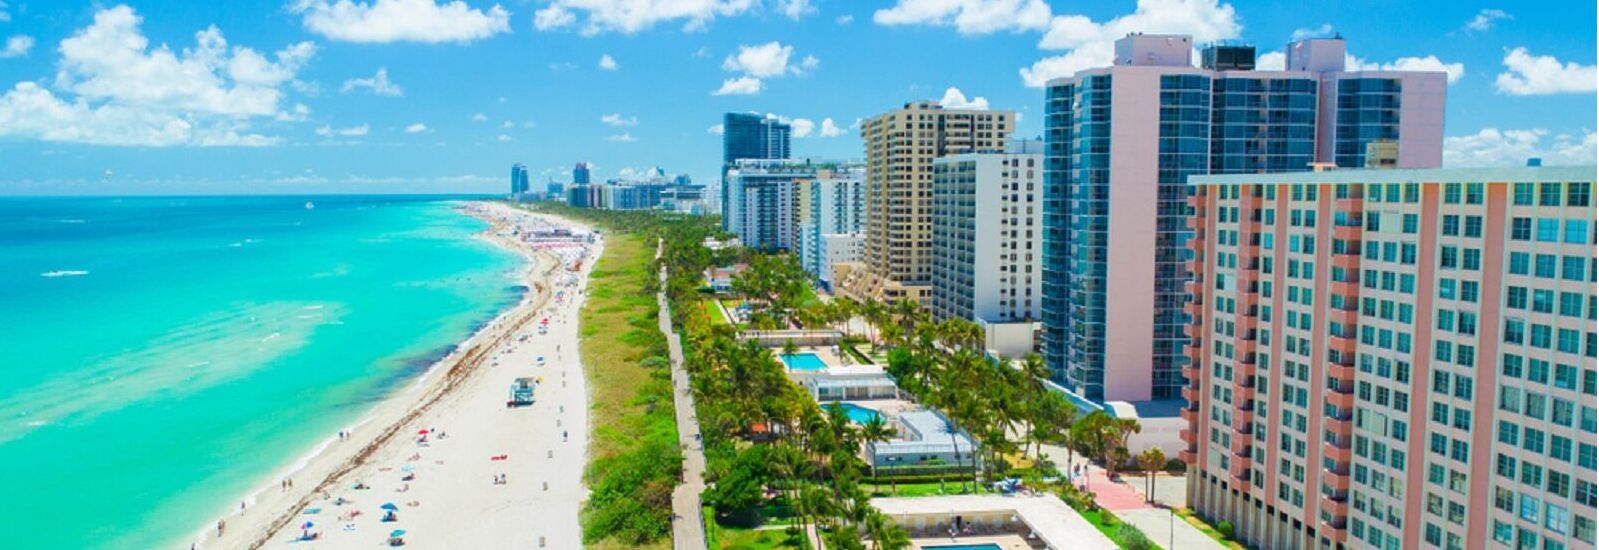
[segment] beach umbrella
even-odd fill
[[[306,521],[301,527],[303,529],[310,529],[314,527],[314,523],[310,521]]]
[[[419,436],[420,435],[427,435],[430,431],[426,429],[421,429],[417,432]]]
[[[381,507],[382,509],[392,511],[397,511],[398,507],[391,502],[385,502]]]
[[[393,537],[401,537],[405,535],[406,531],[402,529],[398,529],[391,531],[390,536]]]

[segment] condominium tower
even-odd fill
[[[864,121],[861,130],[867,156],[866,181],[866,236],[863,262],[839,269],[842,294],[858,299],[891,301],[909,299],[923,303],[931,286],[932,210],[933,161],[942,156],[977,151],[1001,151],[1014,128],[1014,112],[944,108],[935,101],[917,101]]]
[[[1253,70],[1253,47],[1217,44],[1206,48],[1203,67],[1191,67],[1192,43],[1186,35],[1134,35],[1115,42],[1115,64],[1049,82],[1046,94],[1046,161],[1043,334],[1046,361],[1068,387],[1090,399],[1133,401],[1176,398],[1183,384],[1184,314],[1188,230],[1185,181],[1189,175],[1300,171],[1317,161],[1352,167],[1364,166],[1367,147],[1373,140],[1385,143],[1399,168],[1431,168],[1440,165],[1446,76],[1442,72],[1346,71],[1342,39],[1308,39],[1288,45],[1286,70]]]
[[[723,159],[721,171],[722,179],[719,207],[723,216],[723,229],[731,231],[729,209],[732,199],[726,176],[728,171],[736,167],[736,162],[743,159],[790,159],[790,146],[791,126],[775,118],[753,113],[725,113],[723,120]]]
[[[952,155],[934,160],[932,223],[932,287],[929,303],[934,320],[952,319],[1004,323],[1036,320],[1041,292],[1043,160],[1041,141],[1017,140],[1004,152],[981,152]]]
[[[827,289],[832,287],[832,264],[859,261],[859,251],[863,236],[862,229],[864,222],[864,170],[859,164],[847,164],[835,169],[818,169],[816,177],[795,181],[798,232],[799,236],[797,249],[803,268]]]
[[[1352,170],[1192,177],[1192,248],[1185,400],[1188,506],[1213,521],[1230,521],[1237,537],[1257,547],[1279,549],[1338,548],[1509,548],[1574,549],[1595,547],[1596,452],[1596,319],[1594,166],[1473,169]]]

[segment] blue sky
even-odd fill
[[[1189,33],[1199,41],[1238,38],[1255,43],[1267,60],[1295,35],[1340,32],[1361,66],[1441,69],[1451,72],[1446,120],[1446,165],[1520,164],[1527,156],[1544,156],[1549,163],[1593,162],[1595,151],[1595,5],[1590,2],[1305,2],[1170,0],[1076,2],[1032,0],[514,0],[237,0],[226,2],[157,1],[0,0],[0,194],[168,193],[463,192],[500,191],[512,162],[527,162],[536,180],[560,177],[577,161],[590,161],[602,178],[658,166],[705,182],[715,179],[720,143],[714,127],[724,111],[755,111],[795,119],[797,156],[861,157],[855,122],[910,100],[930,98],[1019,111],[1021,136],[1040,134],[1043,78],[1106,63],[1111,40],[1129,31]]]

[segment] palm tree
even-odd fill
[[[1146,497],[1148,502],[1154,502],[1154,476],[1165,463],[1166,458],[1162,450],[1158,447],[1151,447],[1139,455],[1138,462],[1145,472],[1145,479]]]
[[[880,442],[887,442],[896,435],[896,429],[885,422],[881,415],[875,415],[860,427],[860,438],[868,445]],[[874,460],[870,466],[873,478],[874,492],[877,488],[877,468]]]

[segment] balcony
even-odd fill
[[[1188,403],[1200,403],[1200,392],[1195,388],[1188,386],[1181,387],[1181,395]]]
[[[1250,438],[1238,437],[1233,437],[1231,441],[1230,452],[1237,457],[1242,457],[1246,459],[1252,457],[1252,447],[1250,443]]]
[[[1348,464],[1351,456],[1351,450],[1349,446],[1345,445],[1340,445],[1335,441],[1328,440],[1323,442],[1322,450],[1324,456],[1340,464]]]
[[[1355,253],[1346,253],[1342,254],[1332,254],[1332,263],[1334,268],[1341,268],[1347,271],[1353,271],[1359,269],[1361,258],[1359,254]]]
[[[1191,465],[1197,464],[1197,456],[1195,451],[1187,449],[1183,449],[1179,451],[1178,457],[1186,464]]]
[[[1179,437],[1187,446],[1191,447],[1197,444],[1198,440],[1195,430],[1191,425],[1190,429],[1184,429],[1179,432]]]
[[[1183,324],[1183,330],[1184,336],[1190,339],[1199,339],[1203,337],[1202,327],[1200,325],[1192,324]],[[1196,319],[1199,318],[1197,313],[1189,311],[1189,306],[1185,305],[1185,313]]]
[[[1233,459],[1229,465],[1229,473],[1234,479],[1243,480],[1250,480],[1250,462],[1246,460]]]
[[[1349,384],[1353,383],[1355,374],[1355,370],[1353,366],[1340,364],[1336,362],[1327,362],[1327,367],[1328,375],[1333,378]]]
[[[1357,323],[1360,317],[1359,311],[1353,308],[1349,309],[1329,308],[1328,311],[1329,320],[1334,323],[1346,325],[1353,325]],[[1333,282],[1334,288],[1333,293],[1343,295],[1347,298],[1355,298],[1358,290],[1351,292],[1341,292],[1336,289],[1338,285],[1346,283]]]
[[[1340,497],[1322,495],[1320,498],[1321,508],[1333,515],[1335,519],[1341,519],[1347,517],[1348,513],[1348,508],[1347,495]]]
[[[1353,213],[1360,213],[1363,209],[1363,198],[1354,196],[1350,196],[1343,198],[1335,198],[1333,205],[1334,209],[1341,211]]]
[[[1347,434],[1351,433],[1351,421],[1346,418],[1339,418],[1330,416],[1326,418],[1326,426],[1328,430],[1338,434]]]
[[[1359,296],[1360,286],[1358,282],[1333,280],[1329,282],[1328,291],[1332,294],[1344,296],[1346,300],[1351,300]],[[1336,311],[1345,311],[1343,310],[1333,310]],[[1352,311],[1350,313],[1357,313]]]
[[[1198,410],[1185,406],[1179,410],[1179,415],[1189,426],[1193,426],[1197,422]],[[1183,441],[1189,441],[1187,438],[1188,431],[1184,430],[1181,434],[1185,437]]]
[[[1328,337],[1328,349],[1352,357],[1355,353],[1357,342],[1352,335],[1344,335],[1330,334]],[[1349,332],[1353,332],[1352,328]]]
[[[1338,240],[1353,241],[1359,241],[1363,233],[1363,228],[1357,225],[1350,225],[1334,224],[1333,229],[1333,238]]]
[[[1349,489],[1350,481],[1346,466],[1345,471],[1341,471],[1323,468],[1322,473],[1324,477],[1323,482],[1337,491],[1347,494]]]
[[[1346,390],[1330,389],[1327,393],[1327,402],[1335,407],[1342,409],[1348,409],[1353,406],[1354,396],[1353,392]]]

